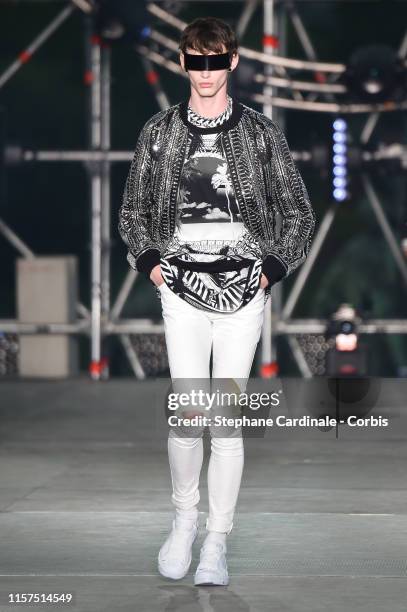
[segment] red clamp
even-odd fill
[[[31,58],[33,54],[27,50],[25,50],[21,52],[18,57],[19,57],[20,62],[23,64],[27,63]]]
[[[90,41],[92,45],[96,45],[105,48],[109,48],[112,46],[111,45],[107,40],[102,38],[99,34],[94,34],[90,36]]]
[[[158,74],[155,70],[150,70],[146,72],[146,78],[147,82],[151,85],[153,85],[157,83],[159,79]]]
[[[92,45],[99,45],[99,47],[102,43],[102,40],[100,36],[95,34],[94,34],[90,36],[90,41]]]
[[[314,78],[316,82],[321,83],[326,83],[327,79],[326,74],[318,71],[314,73]]]
[[[89,85],[93,82],[94,76],[92,71],[91,70],[87,70],[84,74],[84,81],[85,85]]]
[[[106,357],[102,357],[99,362],[94,360],[90,362],[89,368],[89,372],[92,378],[97,379],[98,379],[108,372],[108,358]]]
[[[279,40],[277,36],[272,35],[264,34],[262,38],[262,42],[263,46],[267,47],[271,47],[277,49],[279,46]]]
[[[274,377],[279,373],[279,369],[278,362],[275,361],[270,363],[264,364],[262,364],[260,371],[262,379],[263,378],[270,378]]]

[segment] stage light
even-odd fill
[[[358,327],[360,320],[356,313],[355,309],[349,304],[342,304],[338,309],[331,317],[328,324],[326,332],[326,336],[334,339],[335,345],[327,351],[326,358],[326,370],[329,375],[339,375],[352,376],[366,373],[367,354],[365,347],[360,345],[358,334]]]
[[[339,132],[340,131],[346,131],[347,127],[346,123],[345,121],[341,119],[336,119],[338,120],[335,120],[333,125],[334,129],[335,130]]]
[[[149,25],[145,25],[140,31],[140,36],[142,39],[147,38],[150,36],[151,31],[151,27]]]
[[[347,193],[344,189],[335,189],[333,193],[335,199],[339,201],[342,201],[346,199]]]
[[[333,131],[332,139],[334,143],[332,146],[333,155],[331,157],[332,183],[332,195],[335,201],[342,202],[349,198],[347,173],[348,171],[347,167],[348,165],[347,146],[346,144],[348,139],[347,128],[347,122],[342,118],[336,118],[332,123]]]
[[[342,177],[346,176],[346,168],[341,166],[335,166],[333,170],[334,175],[337,177]]]
[[[357,346],[357,334],[338,334],[335,339],[335,346],[338,351],[352,351],[356,350]]]
[[[343,339],[344,336],[357,337],[357,326],[358,318],[355,309],[349,304],[346,303],[339,306],[338,310],[332,315],[329,322],[327,331],[328,335],[333,336],[341,342],[342,341],[345,345],[354,341],[353,339],[351,341]],[[346,347],[344,350],[348,350]]]
[[[346,163],[346,159],[344,155],[335,154],[333,160],[335,165],[343,165]]]
[[[341,132],[335,132],[334,135],[334,141],[337,143],[342,143],[346,142],[346,134],[345,134]]]
[[[346,153],[347,149],[346,144],[342,144],[336,143],[333,145],[333,149],[334,153],[338,154],[342,154]]]
[[[402,60],[392,48],[386,45],[369,45],[355,51],[351,56],[342,79],[349,91],[350,98],[361,101],[380,102],[403,100],[406,92],[406,68]]]
[[[333,181],[334,187],[341,188],[342,186],[342,188],[346,186],[347,182],[345,178],[337,177],[335,177]]]
[[[152,18],[147,10],[147,0],[73,0],[75,4],[85,12],[90,13],[94,16],[96,32],[105,40],[110,42],[121,41],[125,41],[130,43],[136,43],[141,41],[150,35],[151,29],[149,22]]]

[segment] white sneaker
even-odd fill
[[[172,520],[172,530],[170,534],[159,551],[158,560],[158,567],[160,574],[165,577],[177,580],[183,578],[188,572],[192,559],[192,545],[196,538],[198,533],[198,520],[194,521],[177,518]]]
[[[195,585],[229,585],[229,578],[226,560],[226,545],[221,542],[205,542],[201,549],[200,556],[200,562],[196,570],[194,581]]]

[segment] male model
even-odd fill
[[[171,378],[182,388],[183,382],[193,380],[208,381],[211,351],[213,379],[238,381],[239,390],[244,390],[261,332],[265,305],[273,285],[293,272],[307,257],[315,224],[315,217],[305,186],[292,158],[284,135],[277,124],[259,112],[241,103],[227,92],[228,74],[237,67],[239,59],[235,34],[227,24],[213,17],[196,19],[184,29],[180,42],[180,64],[190,78],[190,98],[152,116],[141,130],[128,177],[120,213],[119,231],[128,249],[127,262],[151,280],[161,301]],[[226,536],[231,532],[244,462],[243,441],[240,430],[234,429],[217,431],[211,426],[211,452],[208,470],[209,515],[206,523],[207,535],[202,547],[194,581],[196,585],[227,585],[229,581],[226,559]],[[192,560],[191,548],[198,531],[199,478],[203,459],[203,427],[192,429],[173,427],[169,431],[168,448],[175,512],[171,532],[159,551],[158,566],[161,575],[174,579],[184,578]],[[183,412],[184,417],[204,414],[205,410],[191,410]]]

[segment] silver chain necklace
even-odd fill
[[[226,109],[222,113],[217,116],[213,118],[204,117],[192,109],[189,105],[187,110],[188,114],[188,121],[194,125],[198,127],[205,127],[209,128],[216,127],[222,124],[229,119],[232,113],[232,109],[233,103],[232,99],[227,93],[227,101],[228,101]]]

